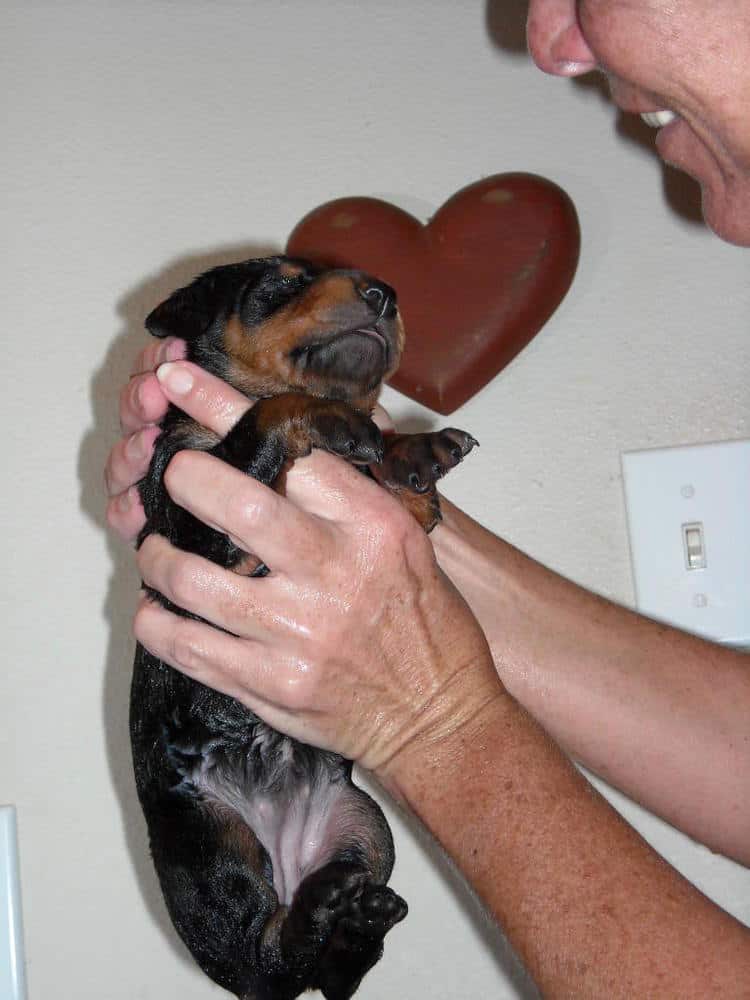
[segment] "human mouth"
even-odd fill
[[[642,120],[649,126],[653,128],[659,128],[668,125],[677,120],[678,116],[674,112],[667,110],[656,110],[653,111],[641,113]]]

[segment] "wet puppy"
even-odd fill
[[[378,805],[351,781],[352,762],[283,737],[232,698],[208,689],[137,647],[131,697],[131,734],[137,791],[147,820],[152,854],[173,924],[204,972],[243,1000],[290,1000],[309,988],[319,988],[329,1000],[344,1000],[354,994],[364,973],[381,957],[385,933],[406,914],[406,903],[386,885],[395,860],[390,830]],[[167,413],[148,474],[140,485],[147,521],[140,540],[156,531],[181,549],[193,551],[237,572],[263,575],[272,571],[171,501],[162,483],[169,458],[182,448],[206,450],[271,486],[287,464],[317,446],[355,463],[399,497],[429,531],[440,517],[435,482],[476,444],[470,436],[452,429],[433,434],[383,436],[370,418],[382,381],[397,369],[404,338],[393,289],[359,271],[320,270],[303,261],[275,257],[218,267],[176,292],[149,315],[145,326],[156,336],[174,335],[187,340],[189,358],[258,401],[222,442],[173,407]]]

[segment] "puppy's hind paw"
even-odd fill
[[[381,956],[383,949],[383,940],[387,932],[407,914],[406,902],[387,886],[367,883],[357,898],[353,899],[348,912],[340,917],[318,971],[317,985],[327,1000],[348,1000],[355,992],[363,976]]]
[[[331,863],[306,878],[299,886],[282,931],[282,942],[285,950],[290,953],[320,950],[322,942],[326,942],[341,919],[351,912],[365,885],[367,875],[359,869],[345,864]]]
[[[388,886],[368,884],[346,914],[339,921],[338,933],[375,938],[381,938],[397,923],[404,919],[408,911],[407,903]]]

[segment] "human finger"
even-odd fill
[[[124,433],[130,433],[146,425],[159,422],[165,414],[167,406],[164,396],[154,375],[155,369],[164,362],[175,361],[185,357],[186,343],[173,337],[162,340],[152,340],[136,357],[129,381],[120,394],[120,422]]]
[[[145,523],[145,514],[138,490],[134,485],[127,490],[113,497],[108,501],[106,509],[106,519],[109,527],[126,541],[134,541]]]
[[[251,405],[247,397],[226,382],[192,363],[183,361],[162,364],[155,372],[164,397],[203,426],[224,437]]]
[[[163,363],[177,361],[186,358],[187,348],[185,341],[174,337],[169,337],[162,339],[151,339],[147,345],[137,356],[134,363],[132,373],[134,375],[153,372]]]
[[[397,514],[404,509],[391,495],[373,480],[363,475],[357,468],[333,455],[321,450],[314,450],[307,458],[296,461],[286,476],[285,495],[295,506],[320,519],[324,524],[332,521],[341,526],[345,524],[360,525],[364,523],[376,524],[381,522],[388,512]]]
[[[149,426],[141,429],[119,440],[113,447],[108,456],[104,473],[105,488],[108,496],[112,497],[123,492],[136,483],[146,474],[153,452],[154,444],[160,433],[160,427]]]
[[[274,627],[280,627],[282,619],[274,608],[274,589],[270,579],[247,577],[231,571],[201,556],[178,549],[161,536],[151,534],[141,546],[137,555],[138,568],[143,582],[181,609],[197,615],[222,629],[243,638],[264,639]],[[285,619],[283,627],[288,627]]]
[[[326,525],[266,486],[213,456],[198,451],[183,451],[176,454],[165,471],[164,483],[172,499],[209,526],[226,534],[242,550],[253,553],[275,572],[282,572],[317,559],[322,548],[330,542]]]
[[[262,642],[234,637],[207,624],[172,613],[144,596],[136,612],[133,628],[136,639],[153,655],[181,672],[207,686],[237,699],[269,724],[299,739],[312,741],[303,713],[295,712],[295,706],[303,707],[309,698],[306,664],[294,656],[279,654]]]
[[[160,422],[167,411],[168,402],[154,372],[134,374],[120,392],[119,412],[121,429],[126,436],[144,427]]]
[[[136,639],[152,654],[176,669],[199,682],[233,697],[239,697],[244,691],[245,685],[239,680],[236,665],[239,655],[237,647],[239,640],[208,625],[170,612],[154,601],[144,596],[136,612],[133,624],[133,629]]]

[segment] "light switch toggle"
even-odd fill
[[[684,549],[686,566],[688,570],[702,569],[706,567],[706,558],[703,522],[690,522],[682,525],[683,545]]]

